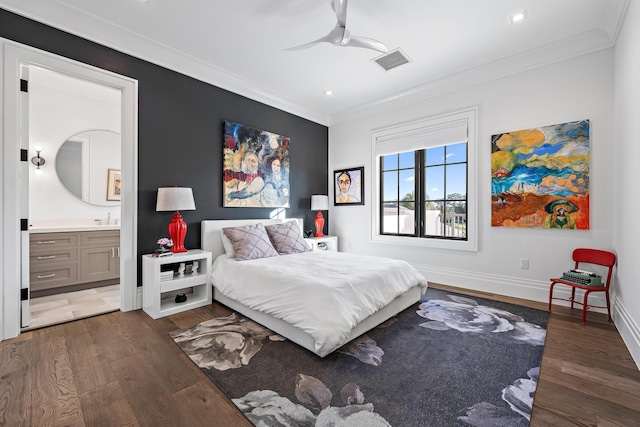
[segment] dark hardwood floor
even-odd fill
[[[190,326],[211,318],[228,314],[230,310],[220,305],[213,305],[155,320],[142,311],[116,312],[23,333],[17,338],[0,343],[0,426],[199,426],[234,427],[251,425],[229,400],[182,352],[166,332]],[[531,426],[640,426],[640,373],[613,324],[606,321],[606,315],[589,312],[586,326],[580,323],[580,311],[555,306],[550,317],[539,382],[535,398]],[[464,291],[472,295],[545,309],[545,304],[478,292]],[[434,287],[460,292],[460,289],[433,284]]]

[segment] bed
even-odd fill
[[[201,248],[211,252],[214,265],[212,276],[215,300],[322,357],[326,356],[338,348],[419,301],[427,286],[426,279],[406,262],[388,258],[374,257],[328,251],[312,251],[244,261],[239,261],[227,255],[221,235],[221,229],[254,226],[259,223],[268,228],[286,221],[296,221],[299,230],[303,229],[301,219],[254,220],[202,220]]]

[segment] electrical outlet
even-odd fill
[[[520,261],[520,268],[523,269],[528,269],[529,267],[529,259],[527,258],[521,258]]]

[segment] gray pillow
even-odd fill
[[[232,242],[236,260],[240,261],[247,260],[278,256],[278,253],[273,246],[263,225],[259,222],[258,224],[228,228],[223,229],[224,233],[229,239]]]
[[[274,247],[280,255],[306,252],[312,250],[302,236],[300,229],[296,221],[291,221],[286,223],[270,225],[265,227],[269,237]]]

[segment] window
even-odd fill
[[[380,169],[382,220],[380,224],[380,234],[466,240],[467,204],[467,141],[455,144],[433,147],[412,152],[397,153],[380,157]]]
[[[372,136],[375,169],[376,195],[372,236],[374,241],[388,242],[466,250],[477,250],[476,203],[475,125],[476,109],[375,131]]]

